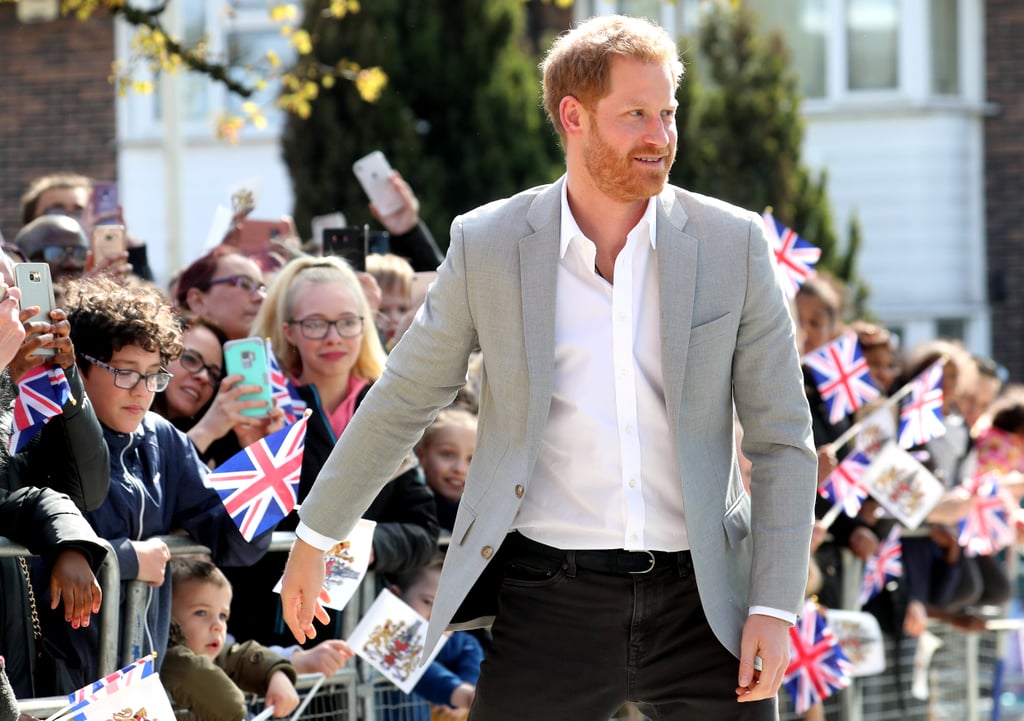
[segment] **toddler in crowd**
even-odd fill
[[[416,708],[411,711],[402,708],[400,691],[391,691],[387,706],[389,710],[382,713],[379,721],[430,721],[434,718],[451,719],[464,719],[475,697],[476,686],[483,657],[483,648],[475,636],[468,632],[456,631],[449,635],[437,657],[431,663],[413,689],[413,697],[428,700],[434,709],[428,717],[425,709]],[[443,555],[438,553],[427,566],[407,573],[394,575],[389,589],[422,616],[429,621],[443,563]]]
[[[298,696],[294,686],[296,671],[287,660],[254,641],[228,644],[227,627],[233,590],[227,578],[215,565],[206,560],[182,557],[173,559],[170,565],[173,586],[171,643],[161,671],[161,679],[176,707],[190,710],[204,721],[242,721],[247,713],[242,690],[264,696],[266,706],[274,705],[273,717],[284,717],[298,706]]]
[[[459,502],[462,496],[469,464],[472,459],[476,440],[477,419],[474,414],[463,408],[450,407],[441,411],[435,420],[426,430],[416,448],[416,453],[427,483],[434,493],[438,520],[442,529],[452,531]]]

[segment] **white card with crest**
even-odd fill
[[[856,448],[862,451],[870,458],[876,457],[888,442],[896,440],[897,436],[894,412],[891,406],[883,405],[859,420],[861,428],[856,437],[855,442]]]
[[[942,483],[920,463],[891,440],[879,452],[861,478],[861,482],[869,492],[888,512],[908,529],[916,529],[944,495],[945,489]]]
[[[875,617],[868,612],[838,609],[826,609],[825,614],[827,627],[831,628],[848,660],[852,664],[851,676],[856,677],[880,674],[886,669],[884,642],[879,623]]]
[[[340,611],[345,607],[357,590],[368,569],[374,529],[376,525],[375,521],[360,519],[348,537],[328,550],[325,555],[325,576],[323,588],[331,598],[322,605]],[[282,584],[280,579],[273,590],[280,594]]]
[[[423,652],[428,622],[399,598],[384,588],[352,632],[347,641],[352,650],[375,668],[405,693],[410,693],[422,675],[444,645],[447,637],[443,637],[429,655],[425,664],[419,661]]]

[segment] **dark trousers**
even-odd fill
[[[606,569],[600,555],[617,552],[558,551],[511,534],[496,561],[505,564],[491,646],[485,656],[469,721],[606,721],[628,700],[653,721],[708,719],[719,721],[775,721],[778,717],[776,699],[742,704],[735,701],[739,661],[720,644],[709,627],[699,599],[689,552],[659,553],[652,571],[632,574],[615,556]]]

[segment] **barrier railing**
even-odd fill
[[[995,669],[1005,649],[1000,636],[993,632],[965,634],[938,623],[929,628],[945,642],[935,654],[929,676],[932,696],[926,701],[913,699],[910,694],[914,644],[886,638],[886,654],[892,665],[882,676],[856,679],[850,688],[830,698],[826,705],[828,718],[840,721],[914,721],[918,719],[949,719],[953,721],[979,721],[998,714],[992,698]],[[120,667],[140,656],[145,610],[146,583],[127,582],[123,617],[119,618],[120,577],[114,553],[110,549],[98,576],[105,598],[100,614],[100,664],[103,674]],[[353,662],[325,681],[301,717],[305,721],[375,721],[389,705],[382,692],[393,688],[366,666]],[[346,636],[374,599],[376,587],[371,573],[343,613],[342,628]],[[65,705],[67,697],[18,700],[23,711],[43,718]],[[173,555],[209,552],[186,536],[161,536]],[[845,593],[856,594],[861,569],[850,555],[844,555]],[[295,535],[289,532],[274,532],[269,552],[288,552]],[[31,556],[27,549],[0,537],[0,556]],[[297,686],[302,697],[319,677],[315,675],[301,675]],[[782,720],[794,719],[788,699],[782,698]],[[392,705],[391,716],[408,706],[404,699],[400,707]],[[251,699],[254,712],[260,709],[260,699]],[[409,700],[409,710],[417,703]]]

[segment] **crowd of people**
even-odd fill
[[[282,554],[267,554],[270,532],[245,539],[205,477],[237,452],[286,425],[285,408],[250,396],[259,389],[225,370],[225,343],[249,337],[265,338],[290,387],[290,405],[309,412],[298,493],[301,506],[324,469],[332,483],[355,450],[337,445],[366,401],[360,460],[377,483],[362,517],[375,521],[370,567],[378,579],[429,619],[441,572],[439,537],[455,532],[458,547],[472,531],[458,512],[474,453],[510,473],[522,459],[515,443],[539,445],[542,481],[553,483],[572,456],[572,472],[601,476],[602,439],[624,444],[618,472],[652,448],[686,457],[644,466],[664,503],[630,511],[651,534],[650,566],[684,579],[709,575],[709,540],[723,535],[720,519],[686,514],[689,539],[675,515],[682,501],[667,498],[684,465],[707,461],[709,474],[734,465],[733,404],[753,470],[745,486],[760,508],[775,491],[761,469],[797,469],[784,494],[795,494],[810,460],[802,398],[776,417],[775,378],[765,358],[778,351],[795,372],[779,381],[799,396],[798,359],[850,330],[856,334],[883,400],[941,359],[945,435],[913,450],[948,490],[921,531],[903,536],[904,576],[868,604],[888,634],[916,638],[934,618],[967,630],[981,627],[980,607],[1007,602],[1012,586],[996,557],[964,554],[951,527],[970,507],[969,482],[995,463],[1024,472],[1024,391],[1006,386],[997,364],[946,338],[905,350],[885,327],[849,316],[842,285],[822,273],[801,285],[787,324],[766,251],[747,248],[748,218],[701,198],[678,195],[681,217],[706,218],[694,233],[721,236],[722,253],[750,253],[749,298],[727,280],[714,286],[689,339],[688,373],[704,376],[677,390],[689,414],[674,438],[679,418],[664,416],[670,369],[652,363],[660,348],[654,321],[636,321],[637,360],[616,331],[580,340],[572,328],[599,326],[582,302],[558,305],[556,370],[541,371],[559,388],[550,410],[555,442],[503,412],[526,403],[540,351],[523,345],[520,281],[507,288],[507,255],[516,243],[484,245],[528,220],[529,203],[457,221],[457,251],[442,267],[432,305],[417,317],[426,283],[444,259],[418,215],[418,200],[398,173],[389,179],[405,203],[388,217],[371,210],[390,235],[391,253],[369,256],[363,272],[296,235],[257,258],[236,244],[237,228],[163,287],[154,283],[143,240],[130,236],[125,252],[99,260],[92,253],[91,179],[61,171],[31,181],[22,202],[23,227],[7,245],[0,291],[0,426],[10,436],[19,380],[39,366],[62,371],[70,390],[61,410],[20,451],[0,442],[3,534],[39,556],[32,562],[0,558],[0,653],[17,697],[66,694],[100,676],[98,624],[90,623],[103,602],[95,574],[110,551],[124,581],[147,584],[142,654],[154,652],[172,700],[205,718],[244,719],[241,689],[264,695],[278,718],[295,710],[297,673],[336,673],[352,656],[333,611],[321,636],[295,632],[306,621],[270,589],[287,569]],[[643,285],[649,257],[673,246],[654,225],[671,222],[650,202],[665,182],[642,188],[644,203],[617,217],[631,260],[576,244],[611,231],[598,223],[602,196],[618,200],[613,168],[591,162],[606,139],[595,130],[607,97],[663,124],[682,71],[672,44],[626,22],[639,40],[614,54],[602,95],[574,101],[571,87],[548,108],[566,147],[570,182],[544,191],[545,213],[565,210],[561,250],[533,269],[572,298],[618,312],[658,301]],[[585,498],[585,484],[543,497],[544,482],[513,522],[506,518],[493,531],[510,539],[505,569],[524,588],[611,563],[599,548],[644,548],[613,541],[619,527],[589,535],[588,514],[604,515],[603,499]],[[812,537],[807,592],[828,607],[842,607],[841,552],[871,558],[892,522],[867,501],[858,516],[803,530],[800,498],[788,518],[778,505],[780,538],[757,526],[755,543],[778,543],[788,556]],[[741,700],[770,700],[779,678],[759,689],[752,652],[771,660],[782,631],[794,620],[788,590],[762,582],[745,625],[708,616],[694,646],[716,657],[741,656],[738,689],[734,669],[713,678]],[[473,704],[488,634],[457,632],[415,691],[452,719]],[[821,486],[850,450],[834,441],[880,402],[834,422],[806,367],[803,386]],[[11,273],[15,262],[46,262],[59,301],[48,322],[30,321]],[[615,351],[606,370],[641,372],[649,382],[625,410],[599,390],[603,374],[578,371],[604,340]],[[748,542],[738,473],[728,472],[719,497],[686,495],[686,503],[728,506],[724,558]],[[207,558],[174,558],[161,536],[185,534],[211,550]],[[645,445],[633,454],[615,422],[637,411]],[[599,74],[559,75],[559,62],[590,62],[554,54],[545,92]],[[406,448],[375,439],[390,402]],[[802,574],[803,558],[784,566],[764,557],[759,561],[785,577]],[[491,712],[508,691],[493,672],[487,682]],[[478,277],[463,281],[459,265],[474,251]],[[558,51],[568,56],[590,38],[583,29]],[[483,355],[496,352],[490,385],[483,382]],[[713,254],[701,273],[721,272],[728,261]],[[612,590],[602,586],[579,593],[612,602]],[[583,542],[569,556],[549,540]],[[287,531],[301,526],[294,513],[275,527]],[[538,284],[534,289],[554,307],[554,290]],[[477,425],[488,428],[489,447],[477,444]],[[643,163],[669,166],[658,149]],[[490,501],[478,486],[473,501],[477,510]],[[786,465],[775,464],[778,446],[788,446]],[[390,353],[397,359],[390,379],[382,382]],[[674,153],[674,128],[659,131]],[[815,515],[825,517],[831,506],[819,497]],[[512,479],[518,504],[526,481]],[[514,637],[506,617],[499,641]],[[488,561],[501,540],[478,553]],[[630,55],[649,42],[658,52]],[[715,316],[717,302],[736,311]],[[618,98],[636,84],[638,98]]]

